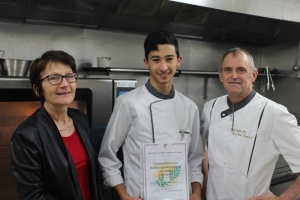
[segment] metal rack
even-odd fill
[[[99,67],[84,67],[83,70],[84,71],[88,73],[100,73],[100,74],[109,76],[111,72],[115,72],[134,73],[145,73],[149,74],[149,70],[148,69],[120,68]],[[192,75],[203,76],[204,78],[204,83],[203,98],[207,100],[207,90],[208,78],[219,78],[218,71],[209,71],[189,70],[177,70],[174,76],[178,77],[181,75]],[[278,77],[282,77],[285,75],[279,74],[277,69],[273,68],[274,69],[270,69],[270,76]],[[262,79],[267,75],[266,72],[265,68],[258,68],[258,69],[259,74],[257,75],[262,77]]]
[[[149,70],[147,69],[131,68],[120,68],[100,67],[84,67],[83,70],[84,71],[89,73],[90,72],[94,73],[97,72],[103,73],[109,76],[111,72],[115,72],[134,73],[149,73]],[[177,70],[175,74],[175,77],[179,77],[181,75],[197,75],[201,76],[214,77],[218,76],[218,71],[210,71],[190,70]],[[276,78],[278,76],[285,76],[281,74],[279,74],[277,69],[271,69],[270,72],[271,72],[270,75],[275,77]],[[259,73],[258,76],[265,76],[264,68],[260,68],[258,69]]]

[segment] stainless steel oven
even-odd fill
[[[11,136],[16,127],[29,116],[38,108],[40,107],[40,102],[33,94],[30,83],[29,78],[9,77],[0,77],[0,199],[11,200],[17,200],[18,198],[16,192],[15,185],[10,165],[10,150],[9,146]],[[89,119],[91,130],[90,135],[90,139],[97,155],[98,154],[102,138],[113,108],[113,79],[78,79],[76,94],[74,101],[70,106],[71,107],[77,108],[85,112]],[[111,199],[112,192],[108,190],[103,191],[105,199]]]

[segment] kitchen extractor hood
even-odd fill
[[[154,30],[161,29],[167,29],[179,36],[194,39],[199,39],[223,42],[248,44],[262,46],[267,46],[273,43],[281,42],[289,38],[299,38],[300,32],[300,23],[239,13],[206,7],[199,6],[164,0],[24,0],[20,1],[10,0],[0,0],[0,22],[10,22],[59,25],[64,26],[75,26],[89,29],[110,30],[138,33],[148,33]]]
[[[285,20],[289,21],[300,22],[300,18],[299,9],[300,7],[299,0],[237,0],[239,1],[231,0],[169,0],[193,5],[200,6],[217,9],[222,10],[235,12],[264,17]]]

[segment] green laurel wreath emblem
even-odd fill
[[[167,186],[175,181],[176,179],[180,174],[181,170],[181,166],[176,166],[171,170],[169,175],[170,175],[169,181],[165,181],[164,178],[164,174],[160,175],[158,178],[158,180],[155,180],[156,184],[161,187],[163,187]]]

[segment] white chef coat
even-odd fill
[[[202,185],[203,177],[201,170],[201,164],[204,157],[203,150],[203,144],[200,134],[200,125],[199,112],[195,103],[180,93],[175,90],[175,94],[174,98],[164,100],[156,97],[150,93],[144,85],[136,89],[118,97],[114,109],[113,113],[110,119],[103,139],[98,159],[103,173],[104,181],[104,185],[112,187],[123,182],[121,174],[119,170],[121,163],[115,154],[122,145],[124,164],[124,184],[129,195],[133,197],[139,197],[142,192],[142,180],[140,170],[140,150],[144,143],[152,143],[154,138],[156,143],[163,142],[182,142],[179,130],[181,129],[191,134],[184,134],[184,140],[188,147],[188,156],[189,174],[190,182],[198,182]],[[152,131],[153,124],[154,137]]]
[[[208,136],[208,150],[209,166],[207,200],[239,200],[248,199],[252,197],[267,194],[270,184],[273,172],[279,155],[282,154],[294,173],[300,173],[300,129],[294,116],[288,112],[285,107],[270,100],[264,97],[252,90],[252,93],[240,103],[234,105],[234,114],[232,114],[232,107],[229,109],[228,96],[226,95],[210,101],[205,104],[201,117],[201,133],[205,142]]]

